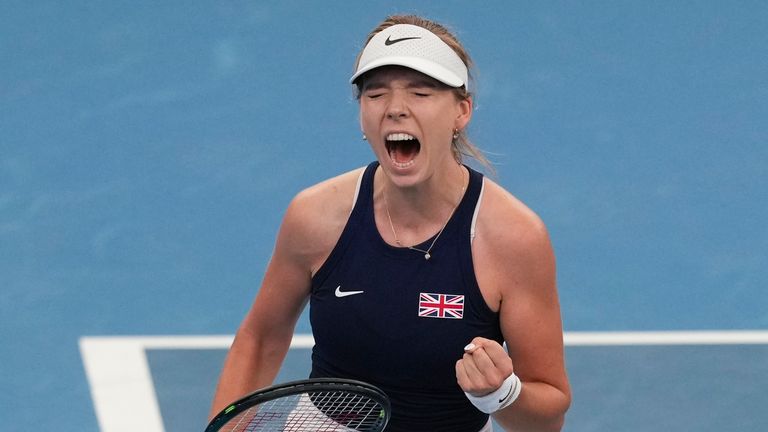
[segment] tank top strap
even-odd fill
[[[336,264],[344,254],[358,230],[363,229],[366,213],[371,205],[373,196],[373,181],[374,175],[378,166],[378,162],[374,161],[366,167],[357,185],[353,208],[337,243],[326,260],[321,266],[312,278],[313,286],[322,284]]]
[[[465,195],[462,200],[456,212],[461,214],[463,218],[469,215],[470,220],[474,217],[483,186],[483,174],[465,165],[465,167],[469,173],[469,181]]]
[[[359,183],[357,193],[357,198],[354,205],[350,219],[360,215],[360,212],[364,211],[371,205],[373,197],[373,185],[375,172],[379,165],[378,161],[374,161],[367,165],[362,175],[362,179]]]
[[[467,239],[471,241],[473,219],[475,219],[476,212],[483,186],[483,174],[473,169],[468,166],[464,165],[469,174],[469,179],[466,191],[455,211],[445,230],[463,239],[465,235]]]

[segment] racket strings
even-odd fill
[[[337,423],[349,427],[359,428],[368,425],[373,424],[378,420],[381,407],[378,403],[365,396],[349,393],[341,393],[322,392],[315,394],[310,394],[309,398],[314,406],[322,412],[325,416],[329,417]]]
[[[382,420],[383,406],[378,402],[366,396],[354,393],[337,391],[308,392],[277,399],[249,408],[230,420],[221,431],[226,432],[265,432],[269,431],[296,432],[334,432],[357,431],[379,431]]]

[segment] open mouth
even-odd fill
[[[385,143],[387,151],[394,165],[399,168],[406,168],[414,164],[414,160],[420,150],[420,142],[414,136],[404,133],[391,133],[386,138]]]

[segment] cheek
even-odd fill
[[[361,105],[359,117],[360,117],[360,125],[364,131],[372,129],[378,123],[376,120],[375,114],[372,110]]]
[[[444,140],[452,141],[453,131],[455,127],[455,119],[449,115],[441,114],[429,117],[425,124],[429,129],[431,135],[435,138],[441,141],[446,141]]]

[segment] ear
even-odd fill
[[[462,130],[468,125],[471,119],[473,111],[473,101],[471,97],[463,99],[458,102],[458,113],[455,122],[455,129]]]

